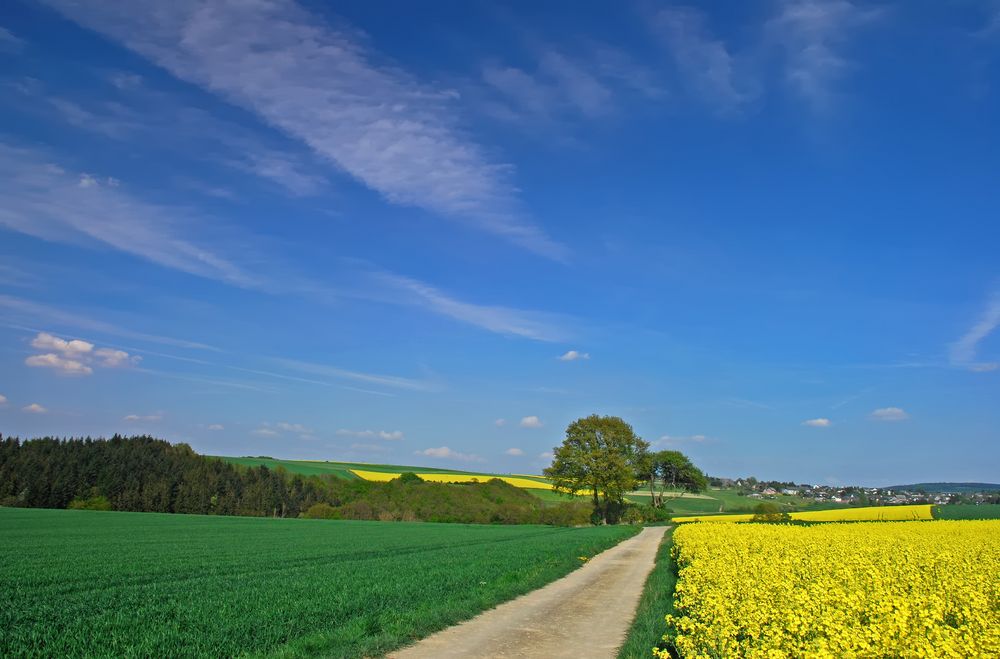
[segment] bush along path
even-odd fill
[[[647,578],[654,565],[658,549],[667,527],[647,527],[637,535],[588,560],[580,569],[544,587],[501,605],[470,620],[442,631],[389,656],[400,659],[435,659],[481,657],[545,657],[549,659],[588,657],[592,659],[615,658],[630,627]]]

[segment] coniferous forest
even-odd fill
[[[590,508],[585,504],[569,502],[546,506],[533,495],[498,480],[460,485],[424,482],[414,477],[397,479],[388,483],[340,479],[333,476],[305,476],[265,467],[242,467],[217,458],[199,455],[187,444],[174,444],[147,436],[125,437],[115,435],[110,439],[0,439],[0,505],[13,507],[64,508],[219,515],[294,517],[320,517],[338,519],[422,521],[517,524],[521,523],[580,524],[589,522]]]

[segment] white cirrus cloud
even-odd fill
[[[521,449],[516,447],[512,447],[507,449],[504,451],[505,455],[512,456],[522,456],[526,453]]]
[[[289,0],[250,3],[177,0],[165,7],[155,0],[110,3],[99,0],[45,0],[68,18],[118,41],[162,67],[181,80],[194,83],[255,114],[284,133],[305,143],[316,153],[393,204],[418,207],[496,234],[511,242],[550,258],[565,259],[569,251],[527,220],[511,178],[511,166],[493,162],[455,121],[454,90],[430,88],[397,66],[376,63],[381,59],[351,27],[326,25],[321,18]]]
[[[265,426],[263,426],[256,429],[252,432],[257,435],[270,437],[277,436],[279,433],[275,430]]]
[[[556,358],[561,361],[566,361],[589,360],[591,354],[582,352],[575,350],[568,350],[567,352]]]
[[[499,428],[505,426],[507,422],[505,418],[499,418],[494,421],[494,425]]]
[[[392,431],[381,430],[377,431],[368,429],[364,430],[340,429],[336,431],[338,435],[358,438],[379,439],[390,441],[400,441],[404,439],[404,433],[398,430]]]
[[[871,418],[881,421],[890,421],[890,422],[906,420],[910,418],[909,414],[899,407],[886,407],[882,408],[876,409],[870,414]]]
[[[249,288],[262,288],[263,284],[258,278],[203,245],[195,244],[185,237],[195,227],[207,224],[204,218],[189,217],[191,212],[146,203],[128,194],[119,185],[88,175],[83,178],[54,163],[52,158],[42,151],[0,143],[0,195],[4,200],[4,207],[0,211],[0,226],[45,240],[86,246],[99,243],[162,266],[194,275]]]
[[[207,427],[208,430],[215,431],[220,431],[224,430],[224,425],[222,424],[215,423],[213,424],[209,424]]]
[[[534,415],[530,415],[522,418],[519,425],[524,428],[539,428],[543,427],[543,423],[538,416]]]
[[[855,65],[843,54],[847,43],[858,29],[875,21],[883,12],[876,8],[866,8],[847,0],[793,0],[782,3],[779,14],[767,22],[764,29],[766,38],[783,52],[786,64],[785,78],[789,86],[817,111],[827,111],[836,95],[835,86]]]
[[[821,417],[807,420],[802,422],[802,425],[813,427],[817,427],[822,428],[830,427],[832,423],[830,419]]]
[[[467,462],[484,462],[483,458],[474,454],[468,454],[455,451],[446,446],[440,446],[416,451],[415,454],[429,457]]]
[[[976,372],[988,372],[1000,369],[1000,363],[994,362],[983,362],[977,361],[978,344],[991,335],[1000,324],[1000,293],[994,293],[988,301],[979,319],[956,341],[949,346],[949,360],[952,365],[966,368]]]
[[[649,23],[672,56],[678,73],[684,84],[693,93],[723,113],[735,112],[759,95],[759,85],[755,79],[738,70],[739,62],[722,40],[713,36],[709,31],[705,14],[699,10],[683,7],[672,7],[659,10]]]
[[[565,319],[549,313],[502,306],[477,304],[461,300],[424,282],[408,277],[383,272],[372,275],[372,281],[383,286],[388,297],[396,302],[415,305],[444,316],[500,334],[550,342],[565,339],[569,333],[563,326]]]
[[[32,403],[25,406],[21,409],[25,412],[35,414],[44,414],[48,412],[47,408],[37,403]]]

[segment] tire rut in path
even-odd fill
[[[659,544],[668,527],[647,527],[635,536],[597,555],[579,569],[556,581],[485,612],[470,620],[448,628],[389,655],[393,659],[440,659],[482,657],[585,658],[590,659],[615,658],[631,624],[646,580],[654,565]]]

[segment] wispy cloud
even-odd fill
[[[132,423],[155,422],[159,421],[163,419],[163,413],[155,413],[146,415],[132,414],[123,417],[123,421]]]
[[[505,418],[499,418],[495,420],[494,425],[499,428],[505,426],[507,422]]]
[[[581,352],[576,350],[570,350],[565,353],[557,358],[558,360],[563,361],[567,361],[590,360],[590,353]]]
[[[831,426],[832,422],[827,418],[817,418],[813,419],[810,419],[802,422],[802,425],[807,426],[819,428],[826,428]]]
[[[25,41],[15,35],[6,28],[0,27],[0,50],[13,51],[18,51],[25,45]]]
[[[857,29],[872,22],[881,15],[880,9],[864,8],[846,0],[788,0],[782,4],[778,15],[768,21],[765,27],[766,37],[783,50],[786,64],[786,81],[815,111],[828,111],[836,95],[836,85],[853,66],[851,61],[842,51]]]
[[[8,401],[7,397],[1,394],[0,395],[0,406],[2,406],[6,405]]]
[[[910,418],[909,414],[899,407],[876,408],[870,415],[873,420],[893,422],[906,420]]]
[[[44,414],[48,412],[47,408],[37,403],[32,403],[27,405],[22,408],[23,411],[32,414]]]
[[[682,436],[665,434],[653,442],[653,446],[681,446],[687,444],[700,444],[709,441],[709,437],[703,434],[686,435]]]
[[[525,452],[521,449],[516,447],[505,449],[504,454],[506,455],[515,457],[524,456]]]
[[[68,18],[117,40],[184,80],[200,85],[253,112],[272,125],[307,144],[314,151],[392,203],[422,208],[502,236],[513,243],[552,258],[565,259],[569,251],[525,218],[510,178],[510,166],[491,162],[480,147],[454,124],[454,92],[429,88],[398,67],[376,62],[380,58],[349,28],[324,25],[321,19],[288,0],[259,3],[204,3],[193,0],[178,0],[165,9],[160,2],[118,2],[45,0]]]
[[[0,226],[47,240],[77,244],[92,242],[109,246],[145,260],[190,274],[246,287],[257,287],[262,283],[246,270],[202,245],[195,244],[185,237],[203,218],[186,217],[187,213],[146,203],[131,196],[113,179],[97,177],[89,173],[68,171],[39,151],[0,144],[0,196],[5,200],[0,212]]]
[[[404,439],[404,433],[401,431],[388,431],[382,430],[378,431],[370,430],[361,430],[339,429],[337,432],[338,435],[365,439],[372,439],[376,438],[388,441],[400,441]]]
[[[971,326],[967,332],[949,347],[949,358],[952,365],[959,366],[970,370],[983,372],[1000,369],[1000,362],[977,362],[977,352],[979,343],[990,335],[1000,324],[1000,293],[994,293],[988,301],[979,319]]]
[[[561,325],[561,319],[552,314],[506,307],[476,304],[460,300],[428,284],[411,278],[381,272],[372,277],[377,281],[388,287],[387,295],[395,301],[419,306],[441,315],[497,333],[544,341],[561,341],[569,334]]]
[[[483,458],[475,454],[462,453],[454,450],[446,446],[429,448],[415,452],[416,454],[429,457],[469,462],[485,462]]]
[[[117,336],[139,341],[190,349],[218,351],[218,348],[197,342],[134,331],[114,324],[73,313],[21,298],[4,295],[0,295],[0,308],[4,309],[7,318],[16,317],[23,318],[22,322],[40,321],[48,325],[53,324],[113,336]]]
[[[754,77],[738,71],[737,61],[724,41],[712,35],[708,27],[705,15],[695,8],[671,7],[659,11],[652,18],[651,25],[671,55],[683,83],[689,90],[723,113],[738,111],[743,105],[755,99],[759,94],[759,85]]]
[[[323,364],[283,358],[274,358],[271,360],[290,369],[306,373],[379,385],[395,388],[419,391],[434,391],[440,389],[440,383],[426,380],[419,380],[392,375],[375,374],[349,370]]]

